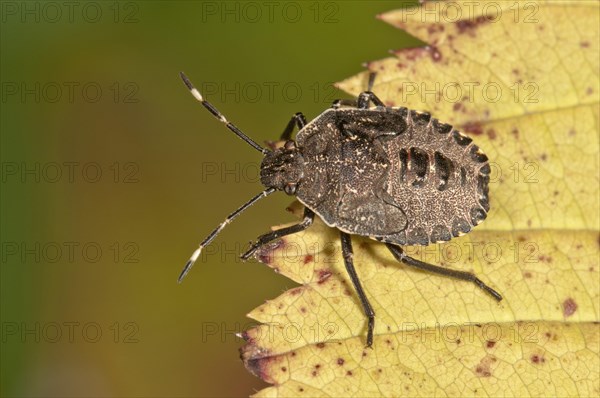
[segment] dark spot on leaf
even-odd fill
[[[569,317],[575,313],[578,307],[575,301],[571,298],[567,298],[563,303],[563,314],[565,317]]]
[[[293,357],[297,356],[296,355],[296,352],[294,351],[292,351],[290,355]]]
[[[244,354],[242,354],[242,358],[245,366],[249,372],[267,382],[273,384],[275,381],[270,375],[267,369],[268,363],[273,359],[265,358],[244,358]]]
[[[348,371],[347,370],[346,375],[351,376],[353,375],[352,371]]]
[[[491,373],[489,369],[489,365],[486,367],[480,365],[476,367],[476,373],[481,377],[490,377],[491,375]]]
[[[417,59],[422,57],[428,53],[426,47],[414,47],[412,48],[406,48],[395,50],[392,51],[393,54],[397,56],[404,56],[407,60],[414,61]]]
[[[285,367],[281,367],[281,371],[284,372],[288,371],[287,370],[287,368]]]
[[[532,276],[531,272],[525,272],[524,275],[525,278],[531,278]]]
[[[475,135],[481,135],[483,132],[482,124],[478,122],[467,122],[463,127],[464,132],[466,132]]]
[[[482,359],[478,365],[476,366],[475,371],[478,377],[490,377],[492,373],[491,370],[490,363],[495,362],[495,358],[489,355],[485,356],[487,357],[482,358]]]
[[[265,254],[267,253],[259,253],[258,256],[258,260],[264,264],[268,265],[272,262],[272,258],[271,253]]]
[[[313,256],[311,255],[306,255],[303,260],[304,264],[306,264],[313,261]]]
[[[300,294],[300,293],[302,289],[303,288],[300,287],[296,288],[289,290],[290,294],[292,295],[296,295]]]
[[[444,29],[444,25],[440,24],[431,24],[427,29],[427,30],[430,35],[435,33],[438,32],[443,32],[445,28]]]
[[[586,94],[589,95],[591,95],[593,93],[593,89],[592,87],[588,87],[586,90]]]
[[[574,129],[570,129],[568,133],[569,136],[573,136],[576,135],[576,130]]]
[[[430,54],[431,58],[434,62],[438,62],[442,59],[442,55],[440,51],[439,51],[437,47],[430,45],[425,47]]]
[[[511,131],[511,132],[515,137],[517,140],[519,137],[519,130],[517,128],[513,128]]]
[[[588,48],[590,45],[591,44],[587,41],[582,41],[581,43],[580,41],[580,46],[583,48]]]
[[[535,354],[531,356],[531,362],[535,364],[543,363],[545,362],[545,358],[542,356]]]
[[[317,343],[316,345],[317,347],[322,349],[323,348],[325,347],[325,344],[321,342],[322,343]]]
[[[542,161],[546,161],[547,159],[547,155],[546,153],[542,153],[540,157]]]
[[[338,358],[337,360],[337,364],[341,366],[342,365],[343,365],[345,361],[344,360],[343,358]]]
[[[298,391],[299,389],[299,392],[303,392],[304,390],[304,388],[303,387],[299,387]]]
[[[312,371],[312,376],[315,377],[317,376],[317,371]]]
[[[494,341],[488,340],[486,344],[486,347],[489,348],[493,348],[495,346],[496,342]]]
[[[459,34],[468,33],[472,36],[475,36],[475,30],[479,25],[490,22],[494,18],[490,16],[488,17],[483,15],[471,20],[461,20],[456,22],[456,26]]]
[[[495,140],[497,136],[496,131],[492,128],[491,128],[487,130],[487,134],[491,140]]]
[[[457,339],[456,342],[457,345],[460,345],[461,343],[461,339]]]
[[[244,330],[241,334],[241,338],[247,342],[252,343],[254,342],[254,339],[250,338],[250,337],[247,330]]]
[[[330,271],[326,270],[319,270],[318,273],[318,284],[323,284],[332,274]]]
[[[301,307],[300,309],[302,313],[306,313],[306,308],[305,307]]]

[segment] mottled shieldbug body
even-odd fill
[[[402,107],[387,107],[371,91],[374,75],[369,78],[369,90],[360,94],[356,100],[339,100],[308,124],[301,113],[294,114],[280,138],[286,142],[281,148],[270,150],[264,149],[244,134],[202,97],[185,76],[181,74],[183,80],[196,99],[233,132],[264,155],[261,167],[261,182],[267,188],[234,212],[205,239],[191,257],[180,276],[179,281],[185,276],[201,252],[232,219],[261,198],[279,190],[296,197],[305,207],[303,222],[262,235],[241,258],[248,259],[263,245],[278,238],[304,230],[310,226],[316,213],[327,225],[340,230],[344,263],[368,318],[367,347],[372,345],[375,314],[363,289],[353,265],[350,234],[365,236],[385,243],[395,258],[405,264],[422,270],[472,282],[499,301],[503,297],[472,274],[428,264],[407,256],[398,245],[422,245],[449,240],[468,232],[485,218],[489,209],[488,188],[490,168],[486,155],[466,136],[426,114]],[[291,134],[296,125],[299,129],[295,141],[291,140]]]

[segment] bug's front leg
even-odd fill
[[[274,240],[282,237],[302,231],[306,229],[312,224],[315,215],[313,211],[305,207],[304,214],[304,218],[302,222],[298,224],[294,225],[264,234],[258,237],[256,242],[252,245],[248,251],[241,255],[242,260],[246,260],[252,256],[261,246]]]
[[[342,253],[347,271],[354,286],[368,320],[367,347],[372,347],[375,316],[375,313],[363,289],[353,264],[353,252],[350,235],[341,231],[341,239]]]
[[[295,126],[300,130],[307,124],[306,119],[304,115],[300,112],[299,112],[294,115],[288,123],[280,137],[280,141],[286,141],[291,139],[291,135]]]

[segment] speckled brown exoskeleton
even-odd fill
[[[353,266],[351,234],[365,236],[384,243],[398,261],[424,271],[472,282],[499,301],[503,297],[471,273],[449,269],[425,263],[406,255],[399,245],[423,245],[446,241],[466,233],[485,219],[489,209],[488,188],[490,168],[487,157],[472,140],[447,124],[440,122],[427,113],[422,113],[402,107],[388,107],[370,91],[375,75],[370,75],[368,91],[362,92],[356,100],[336,100],[332,106],[309,123],[301,113],[294,114],[280,138],[286,143],[281,148],[270,150],[261,147],[230,122],[212,105],[206,101],[182,72],[183,82],[199,102],[234,133],[264,155],[260,173],[261,182],[266,189],[229,215],[199,246],[188,261],[179,278],[183,279],[203,250],[223,228],[242,212],[260,199],[276,191],[282,191],[297,198],[305,206],[303,222],[262,235],[241,257],[248,260],[263,245],[284,236],[304,230],[310,226],[316,214],[329,226],[340,230],[342,252],[346,268],[368,319],[367,346],[372,346],[375,314]],[[290,139],[295,126],[299,129],[295,141]]]

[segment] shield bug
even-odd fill
[[[260,199],[278,190],[296,198],[305,206],[303,222],[262,235],[241,257],[248,260],[263,244],[309,228],[316,214],[329,226],[339,229],[344,263],[368,319],[367,346],[372,346],[375,314],[354,268],[350,235],[361,235],[384,243],[397,260],[407,265],[427,272],[471,282],[500,302],[502,296],[471,273],[449,269],[425,263],[405,254],[400,245],[423,245],[446,241],[466,233],[486,218],[489,209],[488,188],[490,169],[487,157],[470,138],[427,114],[401,107],[387,107],[371,90],[375,74],[369,77],[368,90],[360,94],[356,100],[339,100],[309,123],[300,112],[293,116],[282,133],[283,147],[270,150],[261,147],[225,118],[213,105],[206,101],[185,75],[180,73],[184,83],[198,101],[230,130],[264,156],[260,169],[261,183],[267,188],[233,212],[201,242],[188,261],[179,277],[180,283],[204,249],[228,223]],[[290,138],[295,126],[299,129],[295,141]]]

